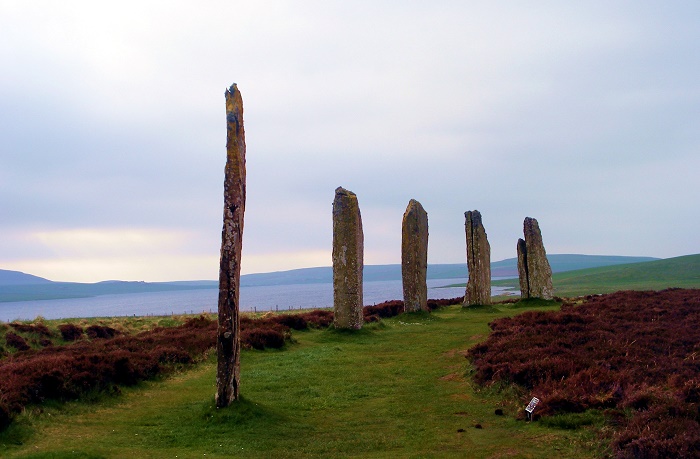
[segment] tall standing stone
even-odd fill
[[[490,255],[490,247],[482,221],[481,215],[477,210],[465,212],[465,225],[467,252],[468,280],[464,300],[465,305],[483,305],[491,303],[491,278]]]
[[[357,196],[352,192],[339,186],[335,191],[335,198],[333,204],[333,249],[332,253],[333,267],[334,301],[334,324],[336,328],[351,329],[360,329],[363,324],[363,248],[364,241],[361,217]]]
[[[243,106],[240,92],[235,83],[225,91],[227,130],[227,159],[225,168],[222,240],[220,258],[217,345],[217,378],[216,407],[225,407],[239,399],[240,367],[240,332],[239,301],[240,269],[246,193],[246,175],[245,156],[246,150],[243,117]]]
[[[427,259],[428,237],[428,220],[426,211],[418,201],[411,199],[403,216],[402,227],[402,274],[404,305],[406,313],[421,310],[429,311],[427,303]]]
[[[524,240],[520,239],[517,246],[518,252],[518,264],[519,278],[522,298],[534,298],[551,299],[553,295],[552,272],[547,257],[537,219],[526,217],[524,221]]]

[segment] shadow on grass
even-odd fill
[[[225,408],[217,408],[213,399],[209,400],[203,407],[202,412],[202,417],[207,424],[233,426],[241,427],[250,425],[263,426],[271,426],[285,421],[286,417],[263,405],[247,399],[242,396],[238,400]]]
[[[555,307],[561,305],[561,301],[555,300],[548,300],[537,298],[528,298],[526,299],[521,299],[518,301],[513,303],[503,304],[502,306],[508,309],[533,308],[544,307]]]
[[[53,451],[49,453],[43,453],[31,454],[28,456],[21,456],[27,459],[62,459],[66,458],[75,459],[105,459],[108,457],[97,454],[92,453],[88,453],[81,451]]]
[[[434,313],[429,312],[420,310],[422,311],[417,311],[404,313],[395,317],[400,320],[423,320],[427,321],[440,320],[442,319]]]
[[[120,390],[114,385],[109,391],[91,390],[84,393],[74,400],[66,400],[46,399],[40,404],[27,406],[21,415],[8,425],[4,430],[0,430],[0,457],[3,457],[3,452],[31,441],[36,432],[34,425],[35,420],[48,415],[73,412],[76,402],[89,406],[92,405],[109,406],[119,402]],[[61,458],[65,457],[80,458],[99,458],[103,457],[92,453],[86,453],[79,451],[60,451],[48,453],[38,453],[24,457],[37,458]],[[140,383],[132,387],[139,387],[143,383]]]
[[[498,313],[503,312],[499,308],[493,305],[470,305],[468,306],[462,306],[460,309],[461,312],[468,313]]]
[[[337,328],[333,325],[330,326],[322,331],[323,340],[333,341],[335,340],[354,337],[364,337],[371,336],[375,331],[385,329],[386,325],[383,320],[381,320],[376,322],[364,323],[361,329],[351,329]]]
[[[0,432],[0,452],[4,449],[14,446],[22,446],[31,436],[31,429],[22,422],[13,422],[6,429]]]
[[[54,451],[50,452],[31,454],[23,457],[26,459],[68,459],[66,458],[75,459],[106,459],[106,456],[98,455],[93,453],[89,453],[80,451]]]
[[[213,397],[206,402],[201,404],[201,411],[194,413],[196,417],[192,419],[190,426],[180,431],[181,435],[177,439],[165,438],[164,440],[169,446],[176,445],[194,451],[205,448],[212,444],[227,444],[231,447],[248,445],[247,449],[254,446],[261,453],[258,457],[267,457],[262,452],[272,444],[282,438],[293,439],[303,439],[313,427],[298,416],[298,412],[293,409],[288,411],[273,404],[259,402],[243,397],[227,408],[216,408]]]
[[[540,419],[540,423],[546,427],[569,430],[575,430],[585,426],[597,425],[602,427],[605,423],[605,418],[601,412],[594,410],[589,410],[582,413],[565,413],[552,416],[546,416]]]

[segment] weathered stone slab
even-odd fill
[[[363,248],[364,241],[361,217],[357,196],[352,192],[340,187],[335,190],[335,198],[333,204],[333,249],[332,253],[333,267],[334,299],[334,324],[336,328],[351,329],[361,329],[363,324]]]
[[[521,294],[521,298],[529,298],[529,285],[527,263],[527,252],[525,240],[520,238],[517,244],[517,266],[519,278],[519,282]]]
[[[468,280],[466,288],[464,304],[468,306],[471,305],[483,305],[491,303],[491,278],[490,255],[490,247],[482,220],[481,214],[477,210],[465,212],[465,226],[467,249]]]
[[[241,94],[235,83],[225,91],[227,131],[227,159],[225,168],[222,240],[220,258],[217,345],[217,378],[216,407],[228,407],[234,401],[239,399],[240,371],[240,319],[239,314],[240,270],[246,194],[246,150],[243,117],[243,107]]]
[[[550,265],[547,258],[539,226],[537,220],[533,218],[527,217],[524,221],[524,244],[518,241],[518,265],[521,294],[521,298],[533,298],[552,299],[554,290],[552,282],[552,273]]]
[[[411,199],[403,216],[402,227],[402,274],[404,305],[406,313],[421,310],[429,311],[427,303],[427,260],[428,238],[428,219],[426,211],[418,201]]]

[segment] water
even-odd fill
[[[46,300],[0,303],[0,321],[29,320],[39,316],[49,319],[93,317],[164,315],[190,313],[215,312],[217,308],[218,289],[201,289],[194,290],[108,295],[85,298]],[[294,285],[241,287],[240,299],[242,311],[259,311],[333,307],[333,286],[329,283],[324,284],[298,284]],[[403,297],[401,280],[368,282],[364,283],[364,305],[370,305]],[[464,287],[439,288],[447,284],[466,283],[466,279],[428,279],[428,297],[434,299],[464,296]],[[500,287],[492,287],[492,295],[503,294],[505,290]]]

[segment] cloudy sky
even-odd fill
[[[364,223],[366,264],[400,263],[400,220],[411,197],[421,202],[429,215],[431,263],[465,263],[464,211],[479,209],[490,241],[493,261],[514,257],[526,215],[538,219],[548,253],[571,253],[671,257],[700,252],[700,26],[700,3],[695,1],[351,1],[52,1],[0,0],[0,267],[63,281],[216,279],[221,234],[225,153],[225,89],[236,81],[243,96],[247,151],[248,192],[242,270],[247,273],[331,265],[331,208],[335,187],[342,186],[357,193]]]

